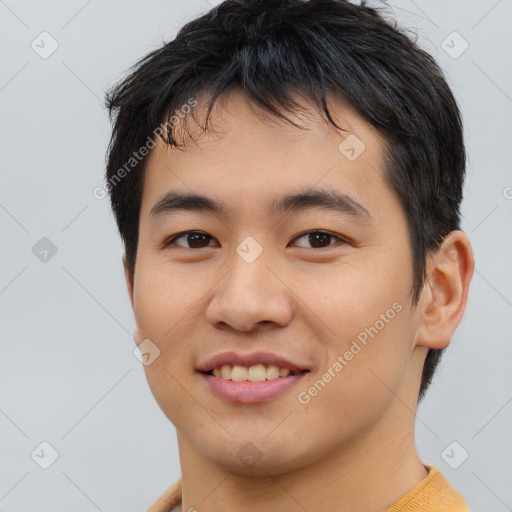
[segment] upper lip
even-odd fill
[[[197,370],[201,372],[207,372],[225,365],[239,365],[249,367],[257,364],[270,365],[274,365],[280,368],[284,368],[296,372],[309,369],[296,364],[276,354],[268,352],[256,352],[244,354],[237,352],[232,351],[220,353],[208,359],[197,367]]]

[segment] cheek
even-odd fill
[[[347,315],[339,320],[340,335],[329,345],[326,365],[315,376],[302,391],[301,403],[309,402],[302,410],[302,418],[307,422],[311,422],[311,428],[315,429],[315,421],[322,417],[323,436],[330,440],[343,438],[347,439],[371,426],[386,413],[400,387],[410,360],[408,313],[405,307],[399,311],[390,310],[388,321],[369,321],[363,329],[354,324],[363,322]]]
[[[191,338],[190,318],[194,311],[193,305],[197,303],[192,285],[187,286],[173,275],[160,271],[157,266],[148,265],[144,268],[140,265],[134,295],[134,312],[140,333],[141,339],[149,339],[158,347],[159,355],[150,365],[145,365],[144,370],[149,387],[161,410],[174,425],[181,425],[181,411],[190,411],[193,406],[191,395],[186,392],[187,382],[191,375],[190,336]]]
[[[158,347],[159,355],[151,365],[143,366],[151,390],[158,404],[171,421],[175,422],[177,418],[171,417],[175,412],[191,406],[187,401],[189,398],[182,386],[192,373],[191,351],[193,347],[194,329],[198,324],[197,314],[201,298],[204,294],[203,286],[200,281],[185,277],[183,273],[170,272],[168,266],[164,267],[161,263],[145,261],[144,254],[140,254],[135,275],[134,300],[134,312],[141,339],[149,339]]]
[[[395,318],[399,306],[392,307],[396,303],[402,304],[408,292],[408,283],[404,280],[404,275],[387,267],[383,259],[373,258],[372,261],[366,260],[347,262],[326,266],[311,273],[295,274],[294,283],[294,290],[311,308],[311,312],[317,315],[324,323],[327,330],[338,340],[347,340],[355,337],[366,328],[372,326],[377,322],[379,330],[382,322],[381,315],[385,315],[384,321]]]
[[[141,254],[135,276],[134,301],[134,312],[141,335],[159,340],[165,349],[169,340],[175,338],[175,334],[184,328],[191,317],[197,314],[197,308],[205,291],[205,283],[188,273],[180,272],[164,263],[145,261],[145,257]]]
[[[413,346],[413,330],[409,291],[409,281],[404,274],[395,270],[394,274],[382,264],[375,260],[371,267],[364,268],[364,263],[332,271],[330,278],[317,276],[314,286],[309,286],[310,302],[313,311],[318,313],[324,327],[325,335],[322,339],[326,352],[327,359],[321,372],[329,370],[337,376],[331,380],[337,382],[329,388],[339,388],[344,392],[339,394],[347,404],[356,403],[362,400],[372,400],[376,386],[386,393],[390,393],[380,379],[394,389],[399,385],[399,379],[408,363]],[[330,400],[337,400],[334,395]],[[328,408],[329,398],[325,403]]]

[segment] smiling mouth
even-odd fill
[[[261,382],[267,380],[274,380],[287,377],[291,375],[297,375],[308,372],[310,370],[291,370],[287,368],[282,368],[275,365],[268,365],[258,364],[250,366],[234,365],[225,364],[203,373],[225,380],[240,382],[246,381],[251,382]]]

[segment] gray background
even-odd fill
[[[0,1],[0,126],[1,154],[0,217],[2,232],[0,276],[1,340],[0,377],[0,511],[141,511],[180,476],[175,431],[158,407],[147,386],[140,362],[133,356],[133,318],[124,284],[121,262],[122,250],[107,201],[93,198],[92,189],[103,184],[104,156],[110,128],[102,104],[104,92],[135,60],[173,36],[180,25],[210,7],[206,0],[18,1]],[[433,386],[418,411],[417,438],[423,461],[436,465],[467,498],[473,511],[500,512],[512,509],[511,425],[512,421],[512,303],[511,228],[512,207],[511,138],[512,114],[511,0],[417,0],[391,1],[397,20],[419,35],[420,44],[438,59],[454,91],[464,115],[469,162],[462,225],[474,244],[476,267],[467,312],[447,352]],[[46,440],[59,453],[56,461],[46,470],[39,465],[51,462],[51,451],[39,444]],[[54,44],[45,31],[59,44],[54,54],[41,58]],[[45,236],[58,248],[53,256],[47,241],[39,242]]]

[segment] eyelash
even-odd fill
[[[298,240],[308,235],[319,233],[330,237],[344,244],[349,242],[343,238],[328,231],[320,230],[311,230],[300,234],[296,236],[293,240],[294,241]],[[197,234],[206,236],[212,240],[215,238],[202,231],[186,231],[175,235],[170,238],[164,243],[164,247],[168,247],[174,244],[174,242],[180,238],[193,234]],[[331,247],[336,244],[330,244],[325,247],[317,248],[311,247],[311,249],[315,249],[320,250],[327,249]],[[189,247],[178,246],[182,248],[193,250],[198,250],[196,249]],[[202,249],[210,247],[209,245],[207,246],[198,248],[198,249]]]

